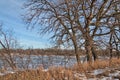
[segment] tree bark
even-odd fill
[[[92,47],[90,39],[87,39],[85,43],[86,54],[87,56],[87,61],[92,61]]]
[[[120,57],[120,53],[118,43],[115,43],[116,47],[116,52],[118,60]]]
[[[75,36],[74,36],[72,40],[74,45],[74,49],[76,58],[78,64],[81,63],[80,60],[78,50],[77,44]]]
[[[97,61],[95,60],[99,58],[98,57],[96,53],[96,51],[93,45],[92,49],[92,53],[94,61]]]
[[[92,55],[91,46],[89,44],[87,47],[86,45],[86,49],[87,61],[93,62],[92,61]]]

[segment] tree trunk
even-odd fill
[[[80,62],[81,64],[78,51],[77,43],[74,41],[73,41],[75,54],[78,65]]]
[[[110,60],[112,57],[112,53],[113,55],[112,47],[109,52]]]
[[[97,61],[95,60],[99,57],[97,55],[94,47],[92,47],[92,53],[94,61]]]
[[[110,35],[109,44],[109,52],[110,60],[112,57],[113,52],[112,49],[113,49],[112,42],[112,34]]]
[[[120,53],[118,43],[115,43],[116,47],[116,52],[118,60],[120,57]]]
[[[86,38],[85,45],[86,53],[87,57],[87,61],[92,62],[92,40],[90,38]]]
[[[81,64],[80,57],[79,58],[78,48],[75,48],[75,53],[76,59],[78,64]]]
[[[86,46],[86,48],[87,60],[88,61],[92,62],[92,55],[91,46]]]

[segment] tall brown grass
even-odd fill
[[[102,60],[97,60],[93,62],[90,64],[87,62],[83,63],[82,65],[85,71],[89,71],[97,69],[103,69],[107,67],[119,67],[120,65],[120,59],[114,58],[110,59]],[[75,64],[72,68],[73,70],[78,71],[79,68],[77,64]]]

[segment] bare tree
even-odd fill
[[[114,17],[120,15],[120,13],[119,11],[115,11],[114,6],[115,5],[117,5],[119,8],[120,2],[119,0],[29,0],[29,1],[25,6],[27,10],[28,8],[28,12],[25,16],[25,20],[29,25],[29,26],[33,27],[39,24],[40,26],[41,24],[40,29],[41,33],[45,34],[43,33],[49,32],[53,33],[53,37],[57,43],[62,44],[70,43],[74,48],[77,60],[78,61],[79,61],[78,50],[80,45],[83,44],[84,48],[85,48],[88,61],[92,62],[92,56],[96,60],[97,57],[95,51],[95,47],[94,45],[96,41],[96,38],[99,37],[107,35],[110,35],[111,31],[116,29],[111,29],[111,27],[112,25],[112,28],[116,28],[115,26],[119,27],[120,23],[116,21],[115,22],[116,17]]]
[[[113,26],[115,27],[113,35],[114,35],[113,38],[115,46],[116,53],[118,58],[120,57],[120,25],[115,25],[117,26]],[[120,13],[119,15],[115,15],[115,21],[116,23],[120,23]],[[114,8],[116,12],[120,12],[120,8],[119,10],[120,6],[120,3],[119,5],[115,5]],[[120,1],[119,0],[119,2],[120,2]]]
[[[62,45],[60,44],[66,45],[73,46],[75,51],[77,62],[79,62],[78,48],[79,44],[78,46],[78,40],[76,35],[78,35],[77,31],[78,31],[76,27],[75,29],[74,19],[72,20],[71,14],[69,9],[65,9],[70,7],[70,5],[68,3],[68,1],[57,1],[61,4],[59,4],[55,1],[52,2],[44,0],[42,1],[38,1],[36,0],[34,3],[34,1],[27,5],[28,7],[33,4],[34,5],[38,4],[36,5],[40,6],[40,8],[36,8],[38,7],[36,6],[35,5],[36,9],[32,6],[30,9],[30,14],[33,9],[33,13],[34,11],[36,12],[32,14],[34,15],[32,16],[28,15],[26,18],[28,23],[33,26],[36,26],[34,25],[38,23],[36,22],[40,22],[41,25],[45,27],[41,27],[41,33],[43,34],[47,32],[51,32],[51,31],[55,34],[50,38],[52,38],[56,41],[58,45]],[[33,18],[35,18],[35,24],[33,21],[33,25],[32,23],[32,19],[34,21]],[[67,6],[65,7],[64,8],[64,3]],[[56,4],[58,5],[55,5]],[[42,15],[44,16],[41,16]],[[80,35],[79,36],[80,38]]]
[[[0,33],[0,44],[2,51],[0,54],[2,56],[6,63],[5,64],[7,63],[12,69],[16,69],[16,65],[14,59],[12,55],[12,51],[11,53],[12,49],[15,49],[17,45],[17,40],[14,38],[13,37],[11,31],[10,33],[4,32],[1,28]],[[1,24],[0,28],[2,26]],[[9,32],[9,31],[8,30],[8,32]]]

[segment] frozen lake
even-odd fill
[[[41,56],[43,55],[14,55],[13,57],[12,55],[12,60],[13,60],[17,67],[17,69],[35,69],[39,67],[44,67],[42,68],[46,69],[52,66],[60,66],[69,67],[73,66],[76,62],[76,60],[75,56],[63,56],[49,55],[50,56],[45,55]],[[8,63],[6,62],[4,57],[0,57],[0,69],[7,68],[9,69],[10,68]],[[80,59],[81,62],[87,61],[86,60],[85,56],[81,56]],[[103,57],[98,57],[101,59],[103,59]]]
[[[18,69],[35,69],[39,67],[42,67],[46,69],[51,66],[60,66],[69,67],[75,64],[76,62],[76,60],[74,56],[63,56],[49,55],[50,56],[44,55],[45,56],[37,55],[21,55],[23,56],[19,55],[15,55],[11,57],[13,58],[12,59],[16,65]],[[9,68],[9,64],[7,63],[3,57],[0,57],[0,67],[1,69],[5,67],[6,69],[6,67]],[[81,59],[83,58],[85,57],[81,57]]]

